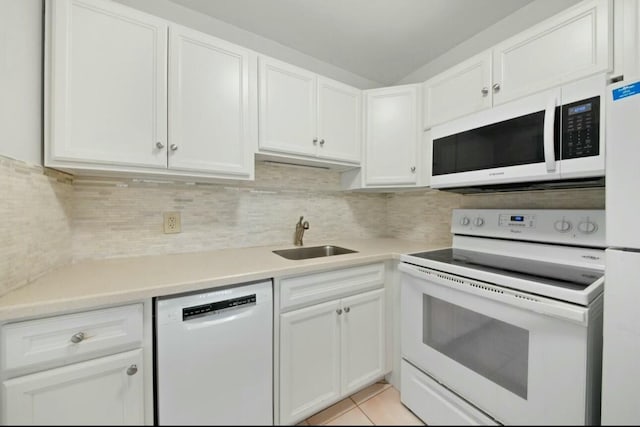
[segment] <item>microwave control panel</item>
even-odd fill
[[[562,110],[562,159],[568,159],[595,156],[599,155],[600,103],[600,97],[595,97],[563,105]]]

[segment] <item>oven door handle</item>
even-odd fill
[[[508,290],[492,284],[462,277],[454,281],[447,280],[447,276],[457,277],[449,273],[429,272],[420,270],[423,267],[417,267],[401,262],[398,267],[399,271],[412,276],[419,281],[423,293],[426,286],[442,286],[474,295],[479,298],[484,298],[500,302],[508,305],[540,314],[570,321],[584,326],[588,319],[584,309],[572,307],[568,304],[559,305],[546,301],[541,297],[529,297],[525,294]],[[484,288],[491,288],[500,289],[500,293],[482,290]],[[476,289],[475,285],[480,285]]]
[[[554,146],[555,122],[556,97],[552,96],[548,103],[545,110],[543,132],[544,156],[545,157],[546,169],[548,172],[552,172],[556,170],[556,162]]]

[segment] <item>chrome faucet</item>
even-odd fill
[[[298,246],[302,246],[303,244],[303,240],[302,242],[304,231],[304,230],[309,229],[309,222],[307,221],[301,221],[303,220],[303,216],[301,216],[297,224],[296,225],[294,241],[294,245]]]

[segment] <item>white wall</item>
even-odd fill
[[[320,60],[301,52],[278,43],[270,39],[263,37],[209,16],[174,3],[168,0],[115,0],[115,1],[160,17],[165,19],[212,35],[228,41],[314,72],[362,89],[366,89],[384,86],[383,84],[368,79]]]
[[[41,140],[42,121],[41,117],[42,97],[42,0],[0,0],[0,155],[36,164],[41,164],[42,145]]]
[[[461,43],[437,58],[419,68],[400,80],[397,84],[405,84],[422,82],[451,67],[466,59],[471,57],[528,28],[579,2],[581,0],[534,0],[534,1],[487,28],[471,38]]]

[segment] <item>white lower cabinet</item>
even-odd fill
[[[139,425],[152,422],[150,411],[151,402],[150,397],[151,378],[144,368],[145,360],[149,362],[150,335],[148,331],[152,312],[140,302],[128,305],[60,315],[5,324],[0,330],[0,375],[2,383],[0,390],[2,405],[0,420],[2,425]]]
[[[377,289],[352,296],[334,300],[288,312],[280,315],[280,424],[292,424],[303,419],[382,377],[386,374],[385,355],[385,289]]]
[[[142,349],[131,351],[99,358],[8,380],[3,383],[3,391],[5,402],[3,424],[14,425],[52,424],[59,425],[119,425],[144,424],[143,364]]]

